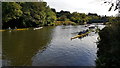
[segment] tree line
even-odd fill
[[[32,27],[36,27],[44,25],[44,26],[48,25],[52,23],[56,20],[56,15],[47,4],[46,2],[2,2],[2,25],[3,29],[9,28],[10,27],[14,29],[15,27],[20,28]]]
[[[60,24],[64,25],[73,24],[73,25],[78,24],[83,24],[97,22],[97,23],[100,22],[107,22],[112,18],[110,17],[104,16],[100,16],[96,14],[90,13],[87,14],[83,13],[76,12],[70,13],[70,11],[65,11],[61,10],[60,12],[55,12],[57,11],[53,8],[50,8],[47,4],[47,2],[2,2],[2,28],[4,29],[8,29],[9,27],[13,29],[16,28],[24,28],[33,27],[46,26],[53,25],[51,26],[56,25],[62,25]]]
[[[60,12],[55,12],[57,17],[57,21],[65,21],[63,22],[68,21],[69,21],[73,22],[77,24],[84,24],[89,23],[87,24],[95,23],[99,23],[108,22],[109,21],[111,17],[106,16],[102,16],[98,15],[95,13],[90,13],[86,14],[84,13],[74,12],[70,13],[70,11],[65,11],[61,10]],[[54,10],[55,10],[55,9],[54,8]]]

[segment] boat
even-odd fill
[[[14,29],[18,31],[24,30],[28,30],[28,28],[24,28],[22,29]]]
[[[87,27],[90,29],[94,29],[95,27],[95,25],[91,25]]]
[[[85,27],[88,27],[88,25],[85,25]]]
[[[71,40],[74,39],[83,37],[89,34],[91,32],[88,31],[79,35],[77,35],[71,38]]]
[[[4,30],[0,30],[0,32],[6,31]]]
[[[36,30],[44,28],[42,27],[37,27],[39,28],[35,28],[32,30]]]
[[[85,27],[89,27],[91,25],[87,24],[86,23]]]

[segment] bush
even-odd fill
[[[56,21],[55,24],[58,25],[76,25],[76,23],[71,21]]]
[[[119,20],[112,23],[108,25],[103,29],[99,32],[100,39],[97,46],[99,48],[97,52],[98,59],[96,61],[96,68],[109,68],[113,66],[115,66],[119,68],[120,60],[120,35],[119,37],[120,33],[120,20],[119,22],[120,18],[119,17]]]

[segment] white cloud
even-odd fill
[[[43,0],[46,1],[51,8],[54,8],[58,11],[63,10],[72,12],[76,11],[82,13],[90,13],[88,12],[94,13],[98,13],[100,15],[114,15],[118,12],[116,10],[115,12],[113,11],[108,12],[108,10],[110,6],[109,5],[105,5],[104,6],[103,1],[97,0]]]

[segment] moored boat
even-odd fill
[[[36,30],[44,28],[42,27],[37,27],[39,28],[35,28],[32,30]]]
[[[21,29],[14,29],[18,31],[24,30],[28,30],[28,28],[23,28]]]
[[[90,29],[94,29],[95,27],[95,25],[91,25],[87,27]]]
[[[6,31],[4,30],[0,30],[0,32]]]

